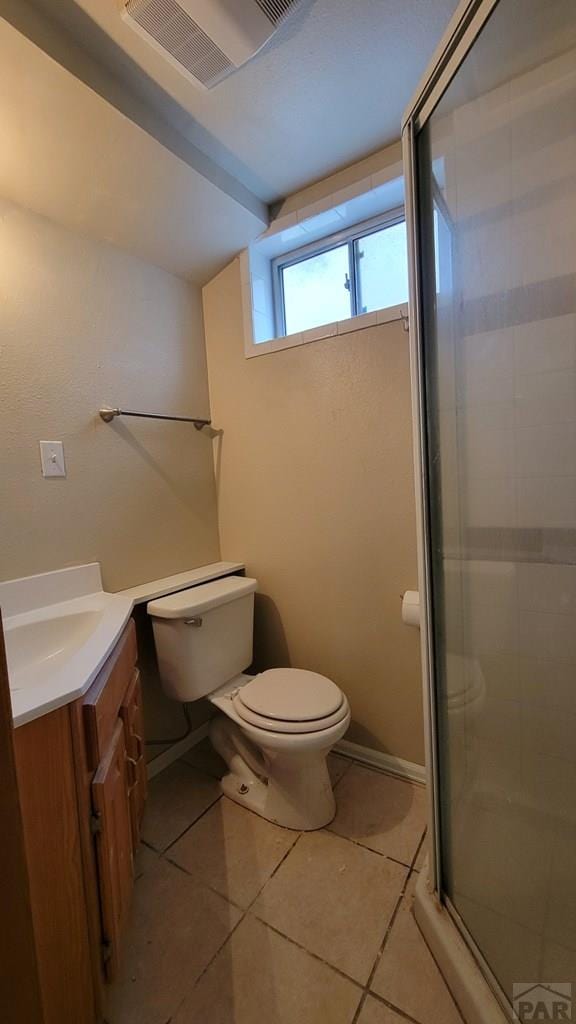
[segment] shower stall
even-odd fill
[[[513,1009],[521,1020],[576,1020],[576,1],[565,0],[466,0],[459,8],[403,123],[411,272],[411,343],[423,622],[422,630],[431,820],[428,893],[419,892],[416,915],[470,1020],[510,1020]]]

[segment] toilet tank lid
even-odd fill
[[[149,602],[147,606],[147,613],[153,617],[169,619],[179,619],[200,614],[220,605],[223,605],[239,598],[255,592],[257,585],[256,579],[234,576],[230,576],[174,593],[168,596]]]

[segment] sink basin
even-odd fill
[[[53,671],[62,667],[69,658],[83,646],[102,621],[104,608],[55,615],[22,624],[13,624],[8,623],[5,636],[10,685],[11,690],[18,690],[28,686],[41,685],[49,681]]]
[[[91,685],[123,630],[131,614],[133,603],[129,595],[108,593],[102,590],[99,565],[87,565],[0,583],[0,594],[14,726],[19,726],[82,696]]]

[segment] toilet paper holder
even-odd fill
[[[420,603],[419,592],[408,590],[401,594],[402,608],[401,614],[403,622],[407,625],[420,628]]]

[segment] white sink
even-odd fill
[[[53,671],[61,668],[69,658],[83,646],[102,621],[104,608],[51,615],[21,624],[8,620],[5,635],[10,688],[16,690],[31,685],[46,685]]]
[[[96,577],[92,566],[77,568],[0,584],[0,601],[4,615],[4,631],[14,724],[20,725],[81,696],[90,686],[120,635],[132,611],[132,600],[125,595],[105,593],[102,589],[85,592],[100,581],[99,568]]]
[[[19,726],[79,698],[87,691],[121,635],[135,605],[224,576],[245,571],[242,563],[218,562],[147,583],[113,594],[103,591],[99,563],[77,566],[17,579],[0,582],[0,605],[5,636],[14,726]]]

